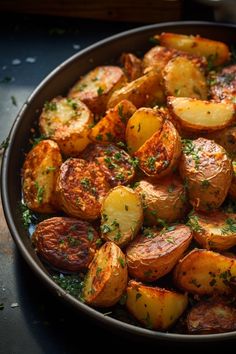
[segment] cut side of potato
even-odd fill
[[[126,306],[129,312],[141,323],[147,328],[150,329],[163,331],[169,329],[177,320],[183,313],[187,306],[188,302],[187,296],[176,292],[167,290],[163,288],[153,287],[147,286],[137,282],[131,279],[128,284],[127,291],[127,295]]]
[[[231,294],[234,288],[230,285],[235,282],[236,272],[236,260],[232,258],[224,256],[215,252],[202,249],[194,249],[183,258],[179,262],[175,268],[174,273],[174,281],[177,287],[183,290],[194,294],[203,295],[211,295],[216,293],[227,294]]]
[[[117,303],[125,290],[127,285],[127,281],[128,277],[125,256],[119,247],[114,242],[106,242],[97,252],[95,257],[89,267],[89,271],[86,276],[84,284],[83,297],[85,302],[91,306],[100,307],[109,307]]]
[[[158,232],[154,229],[149,228],[145,229],[143,233],[137,236],[128,246],[126,251],[128,270],[131,276],[145,282],[149,282],[154,281],[165,275],[171,271],[188,247],[192,238],[192,233],[190,227],[183,225],[175,225]]]
[[[43,140],[30,150],[25,159],[22,172],[23,194],[24,201],[29,209],[41,213],[50,213],[55,212],[58,208],[55,199],[55,192],[57,176],[62,163],[62,159],[59,147],[53,140]]]
[[[160,130],[163,124],[164,119],[164,115],[162,111],[158,109],[146,108],[144,107],[137,110],[132,116],[129,120],[126,129],[126,140],[128,151],[131,154],[135,152],[155,133]]]
[[[142,224],[143,218],[143,212],[141,198],[135,191],[130,188],[122,186],[117,186],[111,190],[106,196],[103,202],[102,207],[101,213],[102,217],[101,224],[101,230],[103,238],[114,242],[120,246],[124,246],[134,238],[139,230]]]
[[[202,132],[222,129],[231,124],[235,119],[235,114],[234,105],[229,102],[218,102],[199,100],[193,98],[183,97],[172,97],[167,98],[168,103],[168,107],[174,116],[179,122],[184,129],[193,131],[198,132]]]
[[[132,81],[137,79],[138,78],[142,75],[142,60],[138,58],[138,57],[131,53],[123,53],[121,57],[121,62],[123,66],[124,71],[128,79],[128,81]]]

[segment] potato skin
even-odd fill
[[[123,66],[123,68],[127,78],[128,78],[128,81],[132,81],[135,80],[142,75],[142,60],[137,57],[132,53],[123,53],[121,57],[121,62]]]
[[[62,164],[57,181],[56,190],[58,202],[62,210],[69,215],[87,220],[95,220],[100,216],[101,202],[103,198],[110,188],[106,180],[104,175],[96,164],[87,162],[85,160],[74,158],[68,159]]]
[[[128,273],[124,254],[116,244],[112,242],[106,242],[97,252],[95,257],[89,267],[89,271],[86,277],[84,286],[83,297],[86,303],[92,306],[99,307],[109,307],[118,302],[127,285]]]
[[[207,133],[204,137],[208,139],[213,140],[218,144],[222,146],[227,152],[231,158],[235,158],[236,156],[236,126],[231,126],[233,127],[227,127],[221,130],[210,133]]]
[[[146,282],[151,282],[156,280],[170,272],[188,247],[192,239],[192,233],[189,227],[184,225],[174,225],[170,231],[165,229],[160,232],[150,229],[145,236],[145,233],[138,235],[128,246],[126,250],[126,256],[129,274],[133,277]]]
[[[32,241],[36,249],[37,253],[54,267],[63,271],[76,272],[87,269],[95,254],[97,248],[96,243],[98,235],[94,228],[87,222],[73,218],[65,217],[52,217],[54,218],[47,219],[41,222],[37,225],[32,237]]]
[[[54,213],[58,208],[56,207],[55,194],[56,181],[59,170],[62,163],[62,159],[59,147],[53,140],[43,140],[30,150],[30,151],[27,155],[23,165],[22,173],[23,189],[23,195],[24,201],[29,209],[41,213]]]
[[[184,141],[183,152],[180,162],[179,169],[182,179],[185,180],[190,202],[196,210],[209,211],[218,208],[224,201],[228,192],[232,178],[232,166],[231,161],[228,157],[225,150],[219,145],[214,142],[214,141],[203,138],[199,138],[196,140],[188,140]]]
[[[229,194],[235,201],[236,197],[236,161],[232,161],[233,172],[233,176],[231,184],[229,190]]]
[[[213,84],[211,84],[210,91],[212,98],[218,101],[219,100],[226,100],[224,99],[231,101],[235,104],[236,94],[236,65],[232,65],[224,68],[215,76],[213,80]]]

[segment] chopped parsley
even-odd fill
[[[202,231],[202,227],[199,225],[198,218],[196,215],[191,215],[187,223],[185,224],[190,227],[193,231],[198,232]]]
[[[92,227],[89,227],[88,230],[87,237],[89,241],[93,241],[94,235],[94,231]]]
[[[57,109],[57,103],[55,102],[50,102],[46,101],[44,105],[44,109],[46,112],[51,111],[56,111]]]
[[[9,143],[9,137],[6,138],[6,139],[1,142],[0,146],[0,150],[5,149],[8,147]]]
[[[149,227],[147,227],[143,229],[143,236],[147,238],[153,238],[157,235],[153,232],[153,229]]]
[[[35,146],[42,141],[48,138],[46,135],[43,134],[38,137],[36,139],[35,137],[32,143],[33,148]]]
[[[197,150],[192,140],[188,139],[182,139],[183,146],[182,150],[183,149],[184,154],[188,155],[188,156],[190,155],[195,162],[195,168],[197,169],[199,168],[200,158],[198,154],[199,150],[198,148]]]
[[[139,159],[136,157],[132,158],[131,157],[128,161],[135,169],[139,164]]]
[[[28,228],[30,224],[31,224],[34,217],[30,209],[23,203],[21,205],[22,216],[23,224],[26,228]]]
[[[77,110],[78,106],[76,102],[70,98],[67,98],[67,102],[70,107],[74,110]]]
[[[125,266],[125,261],[122,257],[118,257],[118,260],[122,268],[126,267]]]
[[[88,178],[82,178],[80,182],[84,189],[89,190],[91,186],[90,181]]]
[[[104,92],[104,89],[103,88],[99,86],[98,90],[97,88],[97,93],[99,96],[103,94],[102,93]]]
[[[78,247],[76,246],[80,245],[81,241],[78,239],[70,235],[68,235],[67,238],[67,240],[69,247]]]
[[[101,232],[104,234],[108,233],[112,231],[112,229],[108,224],[105,224],[101,225]]]
[[[11,100],[13,105],[16,106],[18,105],[17,102],[16,98],[14,97],[16,96],[11,96]]]
[[[201,183],[201,186],[204,188],[208,188],[210,186],[210,182],[209,181],[205,179],[205,181],[204,179]]]
[[[101,273],[102,269],[101,267],[97,267],[96,272],[96,276],[97,276]]]
[[[118,107],[118,113],[120,118],[123,123],[126,123],[126,119],[127,120],[123,112],[123,105],[119,104]]]
[[[103,136],[100,134],[99,134],[96,136],[96,140],[101,141],[103,140]]]
[[[45,189],[44,191],[44,187],[39,185],[38,180],[37,182],[36,180],[35,185],[37,191],[36,198],[38,203],[41,204],[43,200],[43,196]]]
[[[149,157],[148,158],[146,163],[148,167],[151,171],[153,171],[155,170],[155,166],[156,158],[157,157],[151,156]]]
[[[80,278],[79,276],[71,275],[66,275],[61,274],[57,275],[53,275],[52,278],[58,285],[71,295],[83,301],[82,294],[83,287],[84,285],[84,281],[83,283],[84,278],[82,274],[81,274]]]
[[[224,234],[236,233],[236,219],[228,218],[225,221],[225,227],[224,225],[221,229],[221,233]]]
[[[0,303],[0,310],[3,310],[4,308],[4,304],[2,303]]]

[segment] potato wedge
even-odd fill
[[[125,135],[126,125],[128,120],[133,114],[136,110],[136,107],[132,103],[127,100],[123,100],[113,108],[107,111],[105,116],[90,130],[89,139],[94,142],[104,143],[108,143],[112,142],[116,143],[125,141]]]
[[[220,211],[215,211],[207,214],[205,213],[195,212],[190,215],[189,219],[188,224],[193,230],[193,235],[195,239],[203,248],[217,250],[226,250],[236,245],[236,214],[231,214]]]
[[[121,62],[123,66],[123,69],[128,79],[128,81],[133,81],[140,77],[142,74],[142,60],[138,58],[138,57],[131,53],[123,53],[121,57]]]
[[[212,131],[222,129],[226,127],[232,123],[235,119],[235,114],[234,105],[229,102],[215,102],[193,99],[195,98],[181,97],[176,97],[170,96],[167,100],[169,109],[177,120],[184,129],[196,132],[201,132]]]
[[[236,101],[236,65],[232,65],[224,68],[217,74],[216,74],[214,78],[210,80],[210,91],[213,98],[213,99],[218,100],[228,100],[234,103],[235,105]]]
[[[132,116],[129,120],[126,129],[126,140],[128,152],[132,154],[138,150],[152,135],[161,129],[164,120],[164,116],[163,112],[159,109],[155,109],[143,107],[138,109]]]
[[[212,140],[213,140],[218,144],[222,146],[227,152],[230,157],[231,155],[231,158],[236,158],[236,126],[231,126],[233,127],[226,127],[225,129],[205,134],[205,138]]]
[[[127,291],[127,297],[126,306],[129,312],[141,323],[147,328],[150,329],[163,331],[169,329],[183,313],[187,306],[188,302],[187,296],[176,292],[167,290],[163,288],[153,287],[147,286],[137,282],[131,279],[128,284]]]
[[[233,293],[232,292],[231,282],[235,281],[236,273],[236,260],[212,251],[201,249],[194,249],[183,258],[178,263],[174,270],[174,281],[177,287],[183,290],[194,294],[203,295],[211,295],[216,293],[227,294]]]
[[[103,202],[102,206],[101,215],[102,215],[101,226],[102,237],[109,241],[115,242],[118,246],[123,247],[135,237],[139,230],[142,224],[143,218],[143,212],[141,198],[135,191],[130,188],[122,186],[118,186],[110,190]]]
[[[219,145],[214,142],[214,141],[203,138],[199,138],[196,140],[183,140],[183,152],[179,167],[180,173],[183,180],[185,180],[185,184],[188,192],[189,200],[192,205],[196,210],[209,211],[216,209],[222,204],[226,197],[232,180],[232,164],[225,150]]]
[[[128,246],[126,250],[126,256],[129,274],[135,278],[145,282],[151,282],[157,280],[171,271],[188,247],[192,239],[192,231],[187,225],[175,225],[158,232],[150,228],[145,229],[143,233],[137,236]]]
[[[228,61],[230,57],[230,52],[228,47],[225,43],[198,36],[186,35],[174,33],[166,33],[168,32],[155,36],[159,41],[161,46],[169,48],[173,48],[179,50],[184,51],[191,54],[205,57],[208,61],[211,67],[221,65]]]
[[[116,90],[112,95],[108,101],[107,108],[111,108],[115,106],[124,99],[131,101],[137,108],[150,106],[154,106],[158,104],[163,104],[165,100],[164,91],[162,84],[162,77],[161,73],[155,70],[150,70],[148,73],[127,84],[120,89]]]
[[[218,300],[211,300],[209,301],[202,301],[193,307],[188,314],[187,319],[187,328],[189,333],[194,334],[208,334],[217,333],[228,332],[236,330],[236,310],[234,307],[227,304],[222,301]]]
[[[38,254],[45,260],[58,269],[64,271],[77,272],[83,270],[87,270],[90,263],[95,255],[97,247],[96,242],[98,239],[98,235],[95,229],[88,222],[68,217],[52,217],[54,218],[46,219],[38,224],[32,236],[32,241]]]
[[[47,136],[51,139],[57,142],[63,154],[67,156],[75,156],[87,146],[89,142],[88,135],[89,127],[93,122],[93,115],[86,105],[78,99],[73,99],[60,97],[56,97],[50,102],[46,102],[39,119],[39,125],[41,133]]]
[[[103,173],[95,163],[91,163],[81,159],[75,158],[69,158],[61,166],[57,181],[56,190],[58,203],[64,212],[69,215],[87,220],[96,220],[100,215],[102,200],[110,188]]]
[[[166,120],[163,124],[162,129],[158,131],[154,134],[135,152],[134,156],[138,158],[139,162],[139,166],[144,173],[149,176],[159,178],[171,173],[176,167],[179,161],[181,153],[181,142],[180,137],[175,127],[170,121]]]
[[[126,77],[123,71],[120,67],[116,66],[111,66],[99,66],[95,68],[89,72],[78,81],[71,89],[69,93],[69,97],[74,98],[76,97],[86,104],[93,113],[104,114],[106,110],[107,103],[109,99],[113,92],[123,86],[127,81]]]
[[[106,242],[97,252],[95,257],[89,267],[89,271],[86,276],[84,284],[83,298],[86,303],[92,306],[99,307],[109,307],[118,302],[121,296],[126,289],[128,276],[125,256],[119,247],[114,242]]]
[[[150,179],[140,180],[135,190],[135,191],[139,193],[142,198],[144,213],[144,223],[148,225],[159,225],[161,220],[162,224],[163,221],[168,223],[177,221],[184,217],[188,207],[186,191],[184,186],[182,182],[178,176],[172,176],[167,176],[164,178],[157,181]]]
[[[41,213],[52,213],[57,210],[55,198],[55,193],[56,181],[59,170],[62,163],[62,159],[59,147],[53,140],[43,140],[30,150],[25,159],[22,171],[22,184],[24,201],[29,209]]]

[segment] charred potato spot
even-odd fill
[[[121,57],[121,62],[124,68],[124,71],[128,79],[128,81],[133,81],[135,80],[142,75],[142,60],[135,56],[134,54],[130,53],[123,53]]]
[[[97,247],[96,242],[98,238],[97,232],[95,230],[88,222],[66,217],[54,217],[43,221],[38,224],[32,238],[33,243],[39,255],[48,262],[58,269],[66,271],[76,272],[87,269],[94,256]]]

